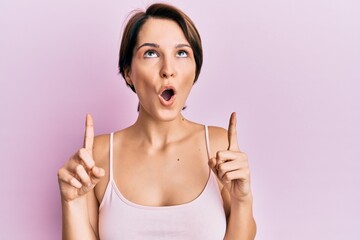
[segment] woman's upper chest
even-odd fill
[[[113,153],[113,164],[112,168],[114,181],[120,191],[128,200],[142,205],[155,206],[161,206],[176,205],[192,201],[201,194],[207,182],[209,175],[208,158],[205,137],[203,131],[198,131],[186,138],[163,146],[162,148],[152,148],[144,144],[135,144],[130,141],[121,141],[121,138],[114,142]]]
[[[206,145],[201,141],[186,141],[182,143],[171,144],[166,148],[155,151],[139,147],[135,149],[127,146],[126,150],[120,146],[118,149],[114,148],[113,172],[114,180],[120,192],[130,201],[141,205],[156,206],[162,206],[177,205],[191,201],[201,194],[207,182],[209,175],[209,171]]]

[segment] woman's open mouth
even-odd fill
[[[169,106],[174,102],[176,94],[175,90],[172,86],[168,86],[163,88],[159,96],[160,100],[161,103],[165,106]]]

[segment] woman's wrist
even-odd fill
[[[80,211],[87,207],[87,202],[85,197],[82,197],[75,199],[68,201],[70,200],[66,200],[62,199],[62,202],[61,200],[63,210],[67,211],[71,211],[73,210],[77,211],[81,210]]]
[[[250,205],[252,205],[253,201],[253,196],[251,192],[247,194],[247,195],[240,198],[231,198],[231,206]]]

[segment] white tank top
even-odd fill
[[[223,203],[216,179],[214,173],[210,170],[209,178],[201,194],[196,198],[190,202],[183,204],[171,206],[145,206],[133,203],[126,199],[121,193],[117,187],[113,178],[113,133],[110,134],[110,150],[109,181],[102,201],[99,208],[99,234],[101,240],[140,240],[144,239],[155,240],[182,240],[186,239],[203,240],[219,240],[224,238],[226,227],[226,219],[223,207]],[[207,126],[205,126],[205,134],[208,156],[210,157],[209,139]]]

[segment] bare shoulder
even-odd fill
[[[104,175],[108,176],[109,167],[110,151],[110,138],[111,134],[105,134],[101,135],[95,136],[94,140],[93,151],[93,158],[95,162],[96,166],[100,167],[104,169],[105,169],[106,174]],[[114,132],[114,137],[113,142],[115,147],[117,139],[121,139],[124,138],[124,135],[129,128],[127,128]]]
[[[94,190],[95,195],[97,200],[97,202],[98,206],[101,202],[105,192],[109,177],[109,153],[110,155],[109,146],[109,142],[110,136],[111,135],[108,134],[104,135],[99,135],[94,138],[93,153],[93,157],[96,166],[104,169],[105,171],[105,175],[95,187]]]
[[[210,126],[208,127],[209,133],[209,141],[211,150],[211,154],[212,156],[216,156],[216,152],[220,151],[221,150],[226,150],[228,147],[228,134],[227,130],[221,127],[214,126]]]
[[[105,134],[103,135],[99,135],[94,138],[93,153],[93,157],[96,165],[100,167],[104,167],[104,165],[106,166],[108,162],[109,152],[109,140],[110,136],[109,134]]]

